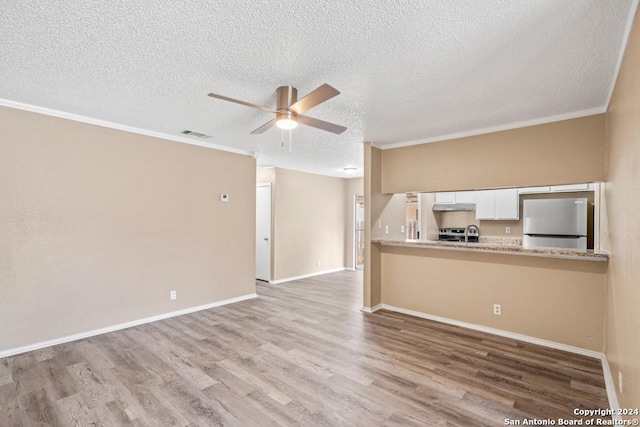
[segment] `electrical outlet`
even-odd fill
[[[499,304],[494,304],[493,309],[493,314],[496,315],[501,315],[501,305]]]
[[[389,227],[387,224],[385,227],[385,234],[389,234]]]
[[[405,232],[405,227],[406,226],[402,225],[400,227],[400,232],[403,233]]]
[[[174,290],[172,291],[170,291],[170,300],[176,300],[177,296],[177,292]]]
[[[320,259],[317,259],[317,266],[320,266],[321,264]]]
[[[505,227],[505,232],[506,234],[510,234],[511,232],[511,228],[509,227]]]
[[[619,389],[619,393],[622,394],[623,390],[623,385],[622,372],[620,371],[618,371],[618,375]]]

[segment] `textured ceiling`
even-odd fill
[[[179,2],[164,0],[102,2],[79,0],[22,1],[0,3],[0,98],[171,135],[185,128],[214,136],[208,142],[257,153],[259,163],[340,176],[344,166],[362,166],[362,141],[371,141],[380,146],[439,138],[446,136],[606,108],[628,23],[637,6],[637,0],[487,0],[355,1],[333,0],[298,2],[240,0]],[[275,127],[260,137],[248,133],[273,117],[268,113],[206,97],[210,91],[273,108],[277,86],[293,85],[301,96],[327,82],[341,91],[340,95],[311,110],[307,115],[349,127],[339,136],[299,125],[292,133],[292,152],[288,147],[290,138]]]

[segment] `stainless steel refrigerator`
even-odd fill
[[[587,250],[587,198],[563,198],[561,199],[527,199],[523,201],[523,247],[542,247],[567,248]]]

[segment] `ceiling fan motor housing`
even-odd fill
[[[287,111],[285,112],[281,112],[277,113],[276,117],[276,121],[285,120],[290,120],[297,121],[297,116],[296,114],[292,112]]]
[[[277,89],[276,96],[276,108],[278,112],[276,115],[276,122],[278,126],[284,129],[291,129],[297,126],[297,114],[289,110],[289,107],[297,101],[297,92],[296,88],[289,86],[282,86]]]
[[[280,112],[289,112],[288,108],[297,101],[297,92],[296,88],[289,86],[282,86],[277,89],[276,96],[276,109]]]

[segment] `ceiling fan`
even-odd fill
[[[208,96],[276,114],[275,118],[254,130],[250,134],[261,134],[275,125],[283,129],[293,129],[299,123],[337,134],[344,132],[348,128],[338,125],[303,115],[307,111],[316,106],[338,95],[340,92],[328,84],[323,84],[299,100],[297,98],[297,89],[290,86],[285,86],[279,87],[276,91],[276,109],[269,108],[239,100],[213,93],[209,93]]]

